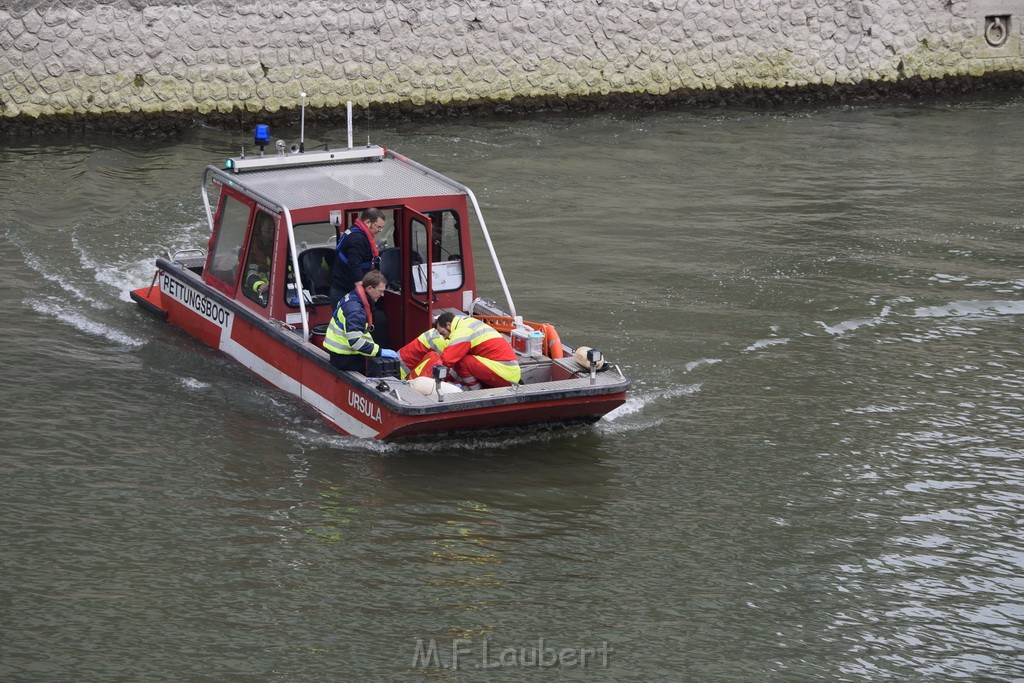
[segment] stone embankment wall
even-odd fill
[[[409,109],[531,101],[570,102],[600,96],[713,96],[729,101],[731,95],[955,79],[1018,76],[1024,72],[1024,0],[290,0],[14,0],[0,7],[0,126],[60,120],[101,120],[155,115],[215,118],[233,113],[295,111],[302,91],[313,111],[335,111],[349,100],[359,107]]]

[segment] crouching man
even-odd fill
[[[522,374],[515,352],[510,344],[501,334],[485,323],[472,317],[456,316],[449,312],[440,314],[435,323],[435,329],[448,342],[440,356],[440,361],[457,375],[463,388],[469,390],[508,386],[519,383]]]

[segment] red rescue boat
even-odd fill
[[[135,302],[214,349],[218,349],[281,390],[301,398],[341,432],[358,437],[388,439],[470,430],[488,430],[539,424],[594,422],[625,402],[629,383],[617,365],[604,364],[599,351],[573,348],[562,341],[553,323],[525,323],[516,311],[475,196],[469,188],[394,151],[373,145],[307,152],[299,144],[288,150],[278,141],[276,154],[228,158],[223,168],[208,166],[202,174],[200,190],[211,232],[208,247],[158,257],[153,282],[130,293]],[[337,237],[368,207],[381,208],[388,222],[380,237],[380,268],[390,283],[381,301],[389,322],[390,348],[399,348],[430,327],[435,316],[445,311],[479,317],[514,342],[523,377],[520,385],[449,394],[439,390],[425,396],[415,385],[396,376],[375,376],[334,369],[321,345],[333,309],[328,298]],[[508,309],[478,294],[470,232],[471,211],[493,260]],[[273,233],[272,252],[258,256],[269,263],[269,295],[258,296],[245,283],[260,232]],[[266,127],[260,127],[259,145],[270,141]],[[532,332],[542,343],[520,343]],[[219,190],[214,207],[210,200],[211,190]]]

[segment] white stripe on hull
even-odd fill
[[[375,438],[381,433],[341,409],[338,405],[307,387],[270,364],[233,339],[231,335],[232,318],[231,323],[221,331],[220,350],[276,387],[294,395],[308,403],[327,419],[348,434],[362,438]]]

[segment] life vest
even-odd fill
[[[363,269],[364,273],[379,267],[380,259],[378,248],[375,239],[361,219],[356,219],[355,223],[348,229],[342,233],[336,245],[336,252],[341,262],[349,266],[349,261],[342,251],[342,247],[346,238],[356,232],[362,232],[367,239],[371,249],[372,257],[370,261],[361,262],[359,266]]]
[[[373,321],[372,307],[366,295],[364,287],[361,283],[357,283],[352,293],[357,295],[362,304],[366,319],[366,327],[367,331],[372,332],[374,328]]]
[[[372,320],[372,310],[361,284],[357,284],[356,289],[346,295],[339,303],[328,327],[322,347],[329,352],[342,355],[355,355],[378,356],[381,348],[374,342],[370,333],[373,329]]]

